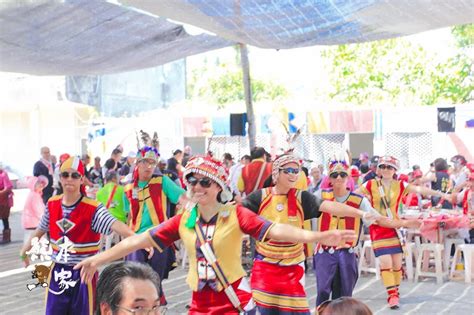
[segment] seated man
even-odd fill
[[[95,308],[95,315],[124,314],[161,314],[159,301],[160,283],[158,274],[148,265],[135,262],[125,261],[111,263],[101,273],[98,281]]]

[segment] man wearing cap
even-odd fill
[[[53,250],[51,271],[48,283],[48,290],[46,304],[46,314],[93,314],[93,305],[95,286],[97,275],[96,273],[91,284],[85,284],[80,282],[80,270],[73,270],[73,267],[84,259],[98,254],[101,234],[109,234],[113,231],[124,237],[133,235],[132,231],[123,223],[115,219],[102,204],[88,198],[81,193],[81,188],[84,184],[84,165],[78,157],[70,157],[61,165],[60,179],[65,193],[50,198],[39,225],[21,251],[20,255],[26,265],[30,264],[26,254],[31,248],[31,242],[34,237],[40,238],[49,231],[50,239]]]
[[[107,172],[105,178],[106,185],[97,192],[96,197],[97,201],[101,202],[112,215],[118,220],[126,224],[127,222],[127,213],[125,210],[125,204],[126,196],[124,190],[122,186],[118,184],[118,176],[117,172],[112,170]],[[116,233],[112,233],[106,237],[105,248],[107,249],[111,247],[112,241],[116,243],[120,242],[120,237]]]
[[[155,147],[145,146],[138,151],[136,161],[136,165],[133,175],[132,182],[125,186],[125,191],[127,198],[127,204],[126,209],[130,209],[128,218],[129,226],[136,234],[140,234],[146,231],[150,228],[158,225],[170,218],[169,203],[177,204],[184,195],[184,190],[173,182],[169,177],[155,171],[159,157],[159,154]],[[175,262],[174,252],[172,248],[168,248],[161,253],[155,252],[151,258],[146,251],[141,249],[130,254],[125,258],[128,260],[148,263],[159,275],[161,280],[166,279]],[[167,304],[162,291],[161,301],[162,305]]]
[[[334,247],[317,244],[313,258],[317,285],[317,294],[316,307],[322,303],[330,298],[334,300],[342,296],[351,296],[358,277],[358,272],[357,259],[354,250],[358,243],[361,232],[362,224],[361,218],[335,216],[328,213],[322,213],[318,221],[318,231],[341,230],[347,229],[356,231],[357,239],[347,243],[348,248],[337,249]],[[380,215],[371,206],[369,201],[362,196],[350,191],[347,187],[347,182],[351,171],[347,162],[343,159],[338,159],[334,158],[329,161],[328,166],[330,188],[317,192],[316,196],[323,200],[339,202],[379,217]],[[366,225],[370,225],[374,221],[365,221]]]

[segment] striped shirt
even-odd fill
[[[108,235],[112,232],[111,228],[114,222],[117,221],[103,205],[99,204],[95,211],[92,221],[91,227],[94,232],[102,234]],[[45,211],[41,219],[40,223],[38,227],[41,231],[45,232],[49,232],[50,213],[48,208],[46,205]],[[70,256],[68,258],[67,265],[74,265],[89,257],[94,255],[88,254],[83,254],[69,253]],[[62,205],[63,216],[67,217],[75,209],[77,205],[81,202],[82,198],[73,205],[69,206]],[[57,260],[57,253],[53,253],[52,260],[57,263],[61,263],[64,264],[64,259]]]

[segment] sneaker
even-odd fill
[[[395,295],[393,295],[389,297],[388,302],[390,308],[393,309],[398,309],[399,307],[399,297]]]

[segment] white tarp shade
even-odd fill
[[[355,1],[339,0],[323,1],[297,0],[164,0],[149,1],[131,0],[116,0],[112,3],[99,0],[2,0],[0,4],[0,71],[18,72],[40,75],[77,75],[115,73],[157,66],[177,59],[240,42],[266,48],[291,48],[315,45],[325,45],[368,41],[405,35],[436,28],[474,22],[473,0],[365,0]],[[171,22],[166,18],[200,27],[219,36],[205,34],[190,36],[182,25]]]
[[[356,1],[340,0],[167,0],[153,1],[131,0],[118,0],[123,4],[132,6],[146,11],[205,29],[227,39],[260,47],[281,49],[317,45],[329,45],[370,41],[407,35],[432,29],[474,22],[474,0],[360,0]]]
[[[191,55],[231,45],[232,43],[221,38],[205,34],[190,36],[181,25],[170,22],[164,18],[158,17],[104,1],[75,0],[55,1],[42,1],[10,0],[0,2],[0,71],[17,72],[40,75],[58,75],[101,74],[128,71],[156,66]]]

